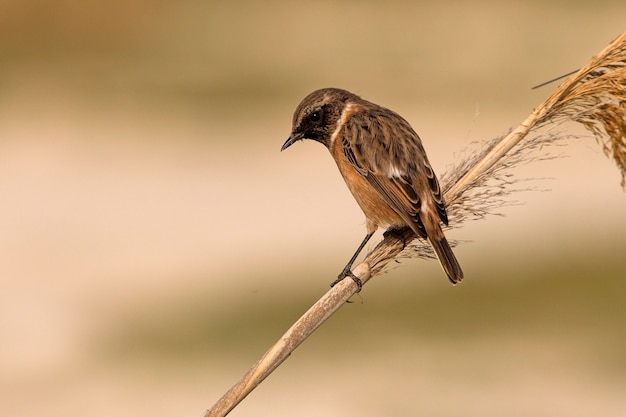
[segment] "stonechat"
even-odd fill
[[[291,134],[280,150],[285,150],[299,140],[308,139],[318,141],[327,147],[347,185],[366,217],[367,234],[355,253],[332,286],[347,276],[351,277],[361,290],[361,282],[351,271],[352,265],[361,251],[378,227],[388,227],[391,231],[410,227],[417,236],[427,240],[432,247],[450,281],[455,284],[463,279],[463,272],[443,232],[441,224],[448,224],[445,204],[439,184],[419,137],[407,121],[395,112],[368,101],[348,91],[334,88],[324,88],[313,92],[303,99],[294,112]]]

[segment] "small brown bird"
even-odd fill
[[[347,185],[366,217],[367,234],[355,253],[337,279],[331,286],[349,275],[361,290],[361,282],[351,271],[352,265],[361,251],[378,227],[387,227],[398,230],[408,226],[420,237],[429,241],[450,281],[455,284],[463,279],[463,272],[445,237],[440,223],[448,224],[444,201],[438,181],[430,164],[419,137],[407,121],[395,112],[363,99],[345,90],[333,88],[326,88],[312,92],[299,104],[294,113],[291,134],[280,150],[284,150],[299,140],[310,139],[320,142],[328,148],[338,167]]]

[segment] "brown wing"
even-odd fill
[[[355,112],[345,124],[341,135],[344,153],[348,160],[394,210],[422,237],[426,237],[423,223],[419,216],[422,204],[429,204],[436,211],[442,223],[447,224],[445,205],[438,181],[429,162],[419,137],[406,120],[394,112],[372,104],[371,107],[364,111]]]

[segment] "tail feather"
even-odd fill
[[[435,252],[444,270],[452,284],[456,284],[462,280],[464,276],[463,272],[446,238],[443,235],[439,238],[429,238],[429,241]]]

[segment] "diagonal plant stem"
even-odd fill
[[[570,119],[580,122],[597,136],[608,135],[612,152],[623,152],[626,147],[626,131],[618,127],[626,124],[626,31],[562,84],[518,126],[500,140],[491,144],[461,172],[453,172],[454,180],[443,193],[450,207],[460,204],[464,195],[473,189],[484,186],[484,178],[507,155],[532,131],[545,124],[560,119]],[[284,361],[287,357],[353,295],[357,292],[357,286],[353,280],[345,279],[333,287],[290,327],[287,331],[240,380],[215,403],[203,416],[210,417],[225,416]],[[399,233],[388,234],[352,271],[365,284],[374,276],[381,272],[388,263],[396,258],[415,237],[409,228]],[[605,99],[612,106],[609,114],[597,111],[605,104]],[[626,167],[622,165],[619,158],[613,155],[620,169],[626,173]],[[598,125],[604,126],[604,131],[599,130]]]
[[[354,280],[344,279],[338,283],[325,294],[285,332],[283,336],[273,345],[229,391],[225,393],[215,405],[204,414],[205,417],[212,417],[225,416],[292,353],[295,349],[319,327],[352,296],[357,292],[358,288]],[[372,276],[372,271],[377,272],[383,269],[385,265],[404,249],[403,237],[408,241],[416,237],[410,229],[404,229],[402,235],[394,234],[388,235],[366,256],[365,260],[353,269],[353,273],[365,284]]]

